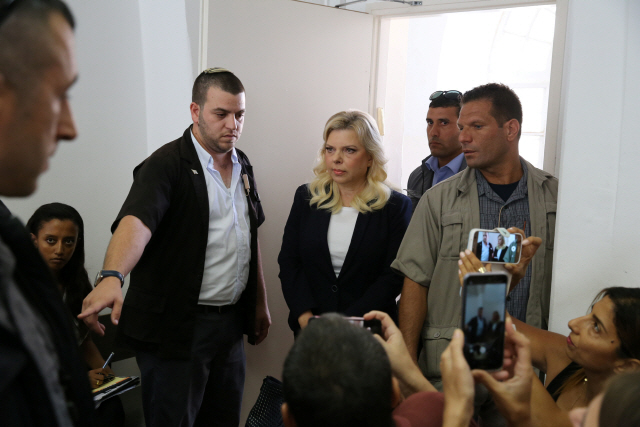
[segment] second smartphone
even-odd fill
[[[508,277],[505,273],[497,272],[495,273],[472,273],[465,276],[463,285],[462,304],[462,327],[465,336],[464,355],[471,369],[481,369],[491,371],[502,369],[504,346],[504,332],[506,305],[506,296]]]

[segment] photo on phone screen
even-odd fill
[[[520,259],[522,244],[522,234],[511,233],[507,239],[500,233],[496,231],[476,231],[473,237],[472,250],[478,259],[485,263],[518,263]]]
[[[471,369],[497,370],[502,368],[504,344],[504,330],[507,278],[505,273],[487,273],[485,274],[470,274],[465,276],[463,288],[462,315],[462,327],[465,336],[464,355]]]

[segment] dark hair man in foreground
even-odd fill
[[[53,426],[90,425],[93,408],[87,377],[77,351],[76,339],[67,313],[50,271],[37,251],[23,225],[1,204],[0,209],[0,419],[3,426]],[[53,155],[60,140],[73,140],[77,135],[66,93],[77,78],[74,52],[73,17],[65,4],[57,0],[0,0],[0,196],[24,197],[34,193],[38,176],[48,168],[48,158]]]
[[[283,419],[286,427],[318,427],[322,426],[347,427],[359,426],[378,427],[441,426],[444,400],[442,394],[435,391],[409,357],[399,332],[387,314],[373,311],[366,316],[375,316],[383,320],[383,328],[387,335],[391,329],[396,332],[387,345],[387,353],[381,344],[382,338],[374,338],[370,331],[351,324],[338,314],[327,314],[318,319],[313,319],[298,337],[285,362],[282,376],[285,402],[282,408]],[[403,394],[410,397],[400,404],[401,394],[400,387]]]

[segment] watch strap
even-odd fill
[[[116,277],[119,279],[121,283],[121,287],[123,287],[124,283],[124,275],[121,273],[115,270],[102,270],[98,272],[95,282],[94,287],[98,285],[101,280],[106,277]]]

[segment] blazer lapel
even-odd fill
[[[309,223],[317,223],[317,227],[315,227],[315,232],[318,233],[316,241],[321,242],[319,249],[320,253],[320,261],[324,269],[330,272],[329,277],[335,277],[335,272],[334,272],[329,249],[327,235],[328,237],[328,229],[331,218],[331,212],[324,209],[313,209],[314,215],[318,217]]]

